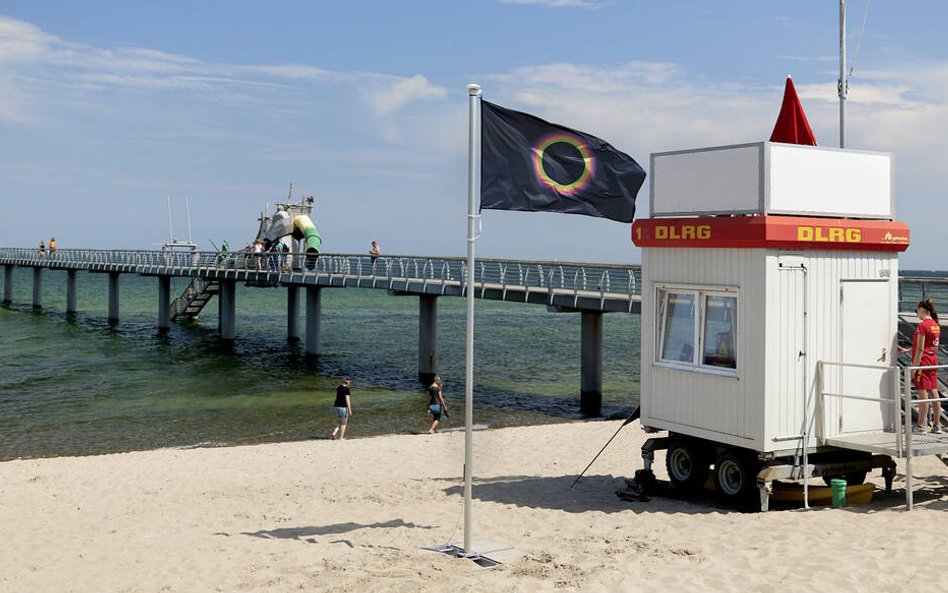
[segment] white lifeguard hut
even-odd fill
[[[757,503],[765,510],[773,477],[844,476],[859,482],[872,467],[881,467],[890,487],[895,465],[890,457],[830,444],[834,438],[857,433],[891,430],[899,420],[898,407],[888,403],[899,396],[898,373],[886,371],[896,366],[897,349],[898,254],[910,245],[907,225],[893,221],[892,161],[889,154],[766,142],[652,154],[650,216],[632,224],[632,241],[642,249],[641,424],[649,431],[668,431],[668,436],[650,439],[643,451],[648,476],[654,450],[664,448],[670,481],[681,488],[700,488],[712,473],[717,491],[727,499]],[[864,394],[866,399],[820,398],[823,392]]]

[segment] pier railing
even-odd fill
[[[172,250],[60,249],[40,252],[37,248],[0,248],[0,265],[9,265],[133,273],[199,277],[212,272],[216,275],[228,270],[279,276],[291,273],[292,278],[327,275],[383,281],[395,279],[457,285],[463,288],[467,279],[467,260],[462,257],[439,257],[404,255],[321,254],[317,257],[303,253],[265,253],[259,255],[240,251],[227,253]],[[641,266],[633,265],[511,260],[484,258],[475,261],[474,284],[476,289],[497,288],[541,289],[548,291],[636,296],[641,295]]]

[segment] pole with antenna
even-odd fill
[[[171,206],[170,197],[170,193],[167,197],[168,225],[169,223],[169,243],[174,243],[174,237],[172,223]]]
[[[188,236],[188,240],[189,244],[193,244],[192,238],[191,225],[189,203],[189,197],[190,196],[186,195],[186,212],[187,220]]]
[[[839,141],[840,148],[845,148],[846,144],[845,125],[845,104],[848,87],[848,83],[845,72],[846,50],[846,21],[845,0],[840,0],[839,5],[840,30],[839,53],[840,55],[839,68],[838,92],[839,96]]]

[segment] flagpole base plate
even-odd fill
[[[471,550],[466,551],[462,545],[450,544],[421,548],[426,551],[446,554],[471,561],[483,568],[491,568],[520,558],[524,554],[511,547],[497,542],[480,541],[474,544]],[[474,551],[476,549],[482,552]]]

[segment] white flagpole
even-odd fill
[[[480,160],[481,138],[480,103],[481,94],[480,85],[471,84],[467,86],[469,94],[469,162],[467,232],[467,274],[466,289],[467,295],[465,402],[465,444],[464,467],[464,533],[463,552],[465,556],[477,555],[471,550],[472,527],[472,486],[473,388],[474,328],[474,289],[475,255],[474,243],[476,238],[477,206],[480,189]]]

